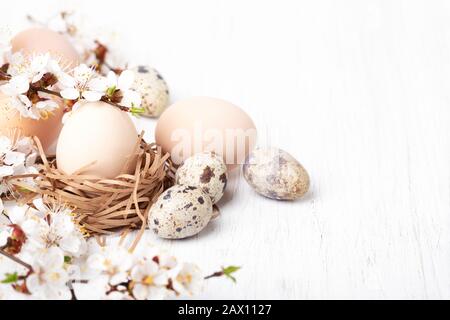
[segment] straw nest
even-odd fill
[[[72,207],[79,223],[92,235],[110,234],[124,228],[141,228],[142,233],[146,226],[149,210],[160,194],[174,183],[174,169],[169,154],[163,154],[161,147],[153,143],[149,144],[144,141],[141,134],[135,148],[137,159],[133,174],[122,174],[113,179],[100,179],[96,177],[76,173],[69,176],[64,174],[57,169],[55,157],[46,156],[38,139],[34,138],[41,157],[41,163],[39,167],[39,173],[35,178],[36,186],[32,193],[41,195],[45,202],[57,201]]]

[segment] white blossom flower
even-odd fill
[[[33,264],[33,274],[30,275],[26,281],[27,288],[31,293],[32,297],[42,299],[70,299],[71,295],[70,291],[66,284],[69,278],[64,268],[64,255],[62,251],[56,247],[52,247],[42,252],[37,255]]]
[[[1,166],[0,169],[0,179],[10,176],[14,174],[14,170],[13,167],[9,166]]]
[[[108,87],[107,92],[113,92],[118,89],[122,95],[122,99],[120,103],[122,105],[129,108],[135,107],[139,107],[141,103],[141,98],[140,94],[130,88],[133,84],[135,76],[134,72],[129,70],[125,70],[118,76],[114,71],[110,71],[107,76],[107,81]]]
[[[165,252],[162,252],[158,254],[158,263],[161,269],[162,268],[168,270],[173,269],[178,265],[177,261],[175,257]]]
[[[73,69],[73,75],[63,74],[59,77],[59,82],[62,87],[61,95],[66,99],[73,100],[81,99],[83,98],[90,102],[99,101],[104,94],[107,88],[107,83],[105,78],[97,74],[93,68],[89,68],[86,64],[82,64]]]
[[[101,251],[90,256],[87,261],[89,267],[96,271],[100,273],[104,273],[108,274],[110,278],[109,283],[112,285],[116,285],[128,281],[128,274],[133,264],[132,256],[127,250],[120,246],[108,246],[101,249]]]
[[[27,79],[29,83],[33,83],[39,81],[45,73],[49,72],[54,74],[58,76],[62,71],[59,61],[51,57],[50,53],[35,53],[30,55],[26,55],[19,51],[13,54],[10,58],[8,73],[13,77],[21,76]]]
[[[51,99],[47,99],[37,102],[34,107],[33,109],[32,107],[33,116],[38,117],[38,119],[42,119],[47,120],[50,114],[51,116],[52,112],[60,107],[57,102]]]
[[[51,73],[58,77],[64,74],[59,64],[59,62],[52,58],[49,53],[42,54],[24,55],[20,52],[12,54],[8,73],[12,76],[7,82],[0,87],[0,91],[11,98],[11,106],[19,111],[22,117],[31,118],[37,120],[42,118],[46,119],[51,112],[60,106],[46,94],[39,92],[39,96],[42,100],[33,105],[27,95],[30,88],[30,83],[34,83],[42,79],[43,75],[47,73]]]
[[[7,96],[11,97],[11,106],[19,111],[22,116],[27,117],[33,117],[33,114],[29,114],[32,107],[32,103],[26,95],[29,89],[29,80],[26,74],[19,74],[21,75],[12,76],[10,80],[4,84],[0,86],[0,91]]]
[[[0,195],[4,194],[11,190],[11,187],[8,182],[3,179],[6,177],[31,173],[37,173],[37,170],[34,166],[37,155],[37,151],[31,139],[32,138],[23,138],[19,139],[14,142],[8,137],[4,136],[0,136]],[[30,186],[31,187],[34,183],[30,178],[25,178],[20,180],[21,182]]]
[[[33,143],[33,141],[31,137],[23,137],[19,139],[18,139],[15,145],[16,152],[17,151],[23,153],[29,156],[32,154],[35,154],[36,156],[36,148]]]
[[[29,71],[32,84],[33,83],[39,81],[42,77],[48,70],[48,67],[51,60],[49,52],[45,54],[36,54],[32,56],[31,55],[30,62]]]
[[[39,118],[36,112],[32,109],[33,107],[32,103],[31,102],[26,95],[18,95],[11,98],[11,106],[15,109],[20,112],[21,117],[27,118],[31,118],[35,120],[38,120]]]
[[[12,233],[13,229],[13,228],[8,226],[0,226],[0,247],[2,247],[6,245],[8,241],[8,237],[9,239]]]
[[[192,296],[201,292],[204,282],[204,278],[199,268],[195,264],[189,263],[184,263],[178,265],[175,269],[171,270],[172,285],[176,292],[182,295]]]
[[[66,256],[77,257],[84,253],[86,249],[86,243],[84,236],[79,227],[75,224],[73,215],[70,209],[62,205],[56,203],[51,205],[45,205],[41,198],[32,201],[37,210],[31,209],[29,210],[37,216],[42,216],[47,219],[33,220],[37,222],[33,229],[29,228],[24,228],[27,230],[28,240],[33,247],[37,250],[47,248],[56,247],[62,250]]]
[[[135,298],[139,300],[160,300],[166,298],[169,293],[166,287],[168,284],[168,276],[165,270],[160,269],[158,264],[153,261],[142,261],[134,266],[131,271],[131,279],[133,282],[133,287],[132,291]]]
[[[23,74],[19,74],[21,75],[12,76],[10,80],[6,83],[1,86],[0,85],[0,90],[6,95],[11,97],[18,96],[25,94],[29,89],[29,81],[27,76]]]
[[[43,215],[38,215],[34,212],[32,210],[29,206],[25,205],[20,206],[16,205],[5,210],[6,215],[11,224],[17,225],[26,233],[24,234],[29,234],[33,232],[38,228],[39,224],[45,222],[41,219],[43,219]]]

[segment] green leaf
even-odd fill
[[[113,87],[109,87],[106,92],[106,94],[109,98],[110,97],[114,94],[116,90],[116,86],[111,86]]]
[[[67,263],[71,263],[72,259],[70,256],[64,256],[64,262]]]
[[[236,279],[232,274],[241,269],[241,267],[235,266],[227,266],[229,267],[223,268],[223,274],[234,282],[236,283]]]
[[[18,280],[18,276],[17,272],[13,273],[6,273],[5,276],[6,276],[4,280],[1,281],[1,283],[5,284],[9,284],[16,283]]]
[[[138,116],[142,115],[145,111],[145,108],[141,107],[137,108],[139,107],[133,107],[131,108],[130,109],[130,113],[134,116]]]

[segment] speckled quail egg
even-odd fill
[[[265,197],[278,200],[294,200],[303,196],[308,190],[310,185],[310,181],[308,173],[298,161],[285,151],[275,148],[257,148],[248,156],[243,167],[243,171],[245,179],[254,190]]]
[[[181,239],[195,235],[201,231],[209,222],[213,214],[212,204],[210,198],[200,189],[194,186],[180,185],[175,185],[161,194],[150,210],[149,215],[149,226],[159,237],[169,239]]]
[[[156,118],[160,116],[167,106],[169,102],[169,92],[167,84],[158,71],[148,66],[141,65],[132,69],[135,73],[135,79],[132,88],[142,95],[142,101],[141,105],[145,110],[142,115],[149,117]]]
[[[183,164],[178,169],[176,173],[176,183],[194,186],[201,188],[204,192],[210,196],[213,204],[217,203],[223,196],[227,183],[227,168],[221,156],[213,152],[202,152],[194,155],[185,160]]]

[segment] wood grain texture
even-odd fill
[[[259,130],[259,144],[278,146],[293,154],[308,170],[312,179],[311,191],[305,199],[291,203],[271,201],[256,195],[241,177],[236,178],[222,204],[222,216],[197,237],[182,241],[161,241],[150,233],[146,235],[149,240],[199,264],[208,272],[222,265],[234,264],[244,266],[237,275],[238,283],[216,280],[209,282],[202,298],[365,299],[415,299],[450,298],[450,93],[450,2],[443,1],[250,1],[228,0],[152,1],[130,0],[116,5],[87,1],[65,1],[85,16],[98,32],[116,31],[117,48],[133,63],[147,63],[157,68],[165,77],[171,88],[173,101],[193,95],[205,95],[223,98],[243,107],[254,119]],[[6,21],[13,29],[21,26],[17,19],[25,3],[32,12],[44,12],[55,5],[54,1],[39,0],[40,9],[35,7],[37,2],[14,0]],[[155,121],[141,119],[138,124],[151,139]]]

